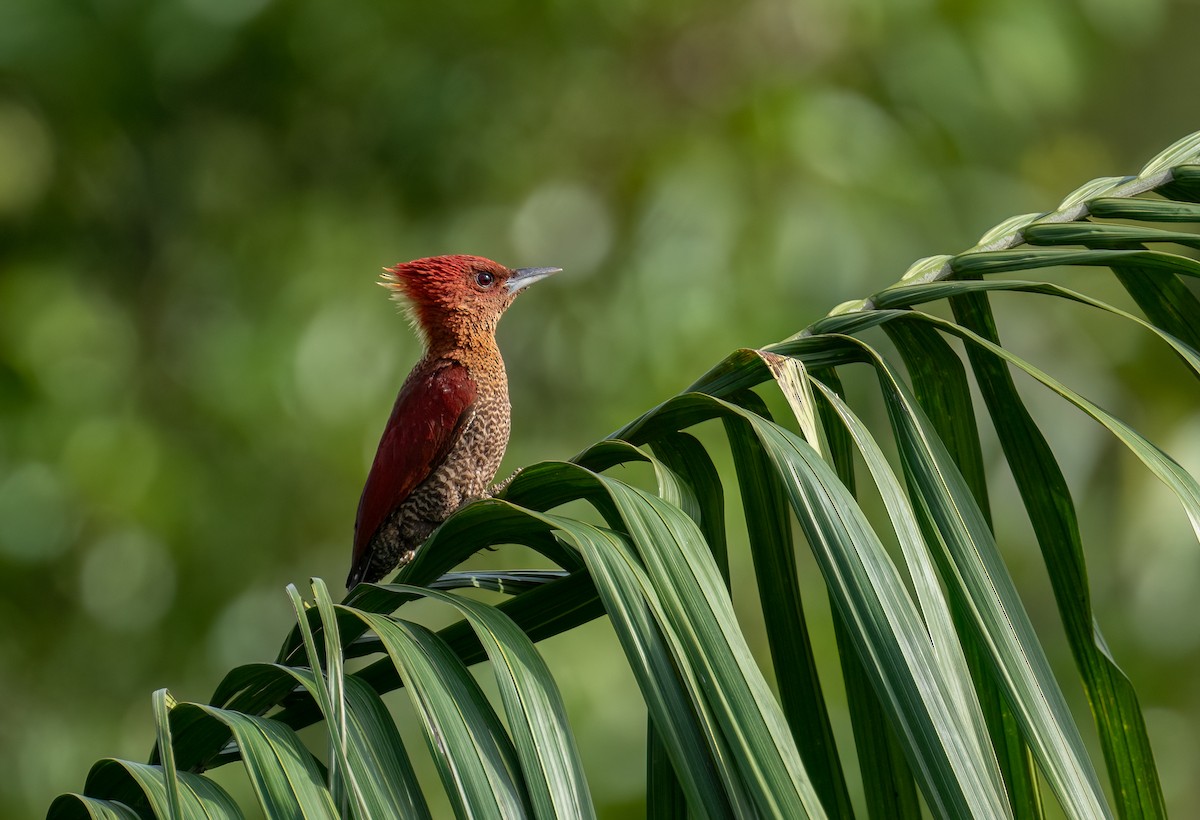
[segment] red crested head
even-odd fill
[[[482,333],[493,334],[499,318],[523,288],[559,270],[555,268],[530,268],[513,270],[483,257],[464,255],[450,255],[420,259],[386,268],[381,283],[408,304],[410,317],[427,342],[444,338],[462,340]]]
[[[510,273],[504,266],[482,257],[463,255],[450,255],[419,259],[386,268],[383,277],[383,284],[405,297],[416,306],[443,306],[451,308],[460,304],[476,301],[475,296],[483,297],[496,292],[495,281]]]

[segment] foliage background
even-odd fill
[[[291,619],[284,583],[344,577],[356,497],[395,390],[418,353],[416,340],[372,281],[381,265],[422,255],[470,251],[518,265],[560,264],[568,271],[526,295],[500,329],[512,379],[515,434],[504,469],[572,454],[687,384],[733,348],[780,340],[835,305],[892,283],[915,257],[959,250],[1004,216],[1054,207],[1062,195],[1093,176],[1133,172],[1158,149],[1197,127],[1191,102],[1200,4],[1151,0],[940,2],[706,0],[437,4],[292,0],[10,0],[0,5],[0,756],[0,816],[39,814],[56,793],[81,788],[89,764],[102,756],[145,757],[153,737],[149,692],[160,686],[201,701],[230,666],[272,657]],[[1141,692],[1168,801],[1178,810],[1200,804],[1200,619],[1200,556],[1172,499],[1080,415],[1028,391],[1077,496],[1097,609],[1113,651]],[[1195,472],[1200,466],[1198,390],[1161,346],[1090,313],[1045,303],[1006,315],[997,296],[1006,341],[1149,434]],[[596,624],[545,648],[567,698],[601,811],[637,806],[642,782],[643,722],[626,714],[634,688],[608,631]],[[1002,545],[1059,668],[1070,668],[1031,534],[1002,528],[1017,495],[1003,481],[994,497]],[[758,611],[748,597],[737,607],[751,626]]]

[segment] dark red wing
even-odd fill
[[[371,556],[368,548],[376,531],[445,457],[461,433],[462,425],[476,396],[475,384],[464,365],[447,362],[428,373],[413,372],[403,386],[397,398],[383,434],[360,500],[356,519],[351,577],[360,576],[366,571]]]

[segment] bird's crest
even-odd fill
[[[420,339],[423,345],[428,346],[428,337],[422,325],[415,300],[408,295],[404,285],[404,281],[398,271],[403,265],[384,267],[378,284],[389,290],[389,295],[398,305],[398,310],[402,312],[408,322]]]
[[[431,329],[437,327],[444,316],[477,298],[468,281],[475,271],[488,271],[499,277],[507,277],[510,271],[502,265],[482,257],[466,255],[449,255],[419,259],[384,268],[379,284],[390,290],[393,298],[403,306],[404,313],[417,333],[428,346]],[[497,308],[502,311],[508,300]]]

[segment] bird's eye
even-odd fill
[[[486,271],[478,271],[475,275],[475,280],[478,286],[483,289],[489,289],[494,285],[496,277],[493,273]]]

